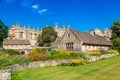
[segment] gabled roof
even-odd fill
[[[3,41],[3,45],[30,45],[30,41],[28,40],[24,40],[12,39],[6,39]]]
[[[96,35],[92,35],[84,32],[80,32],[75,30],[72,30],[75,35],[76,35],[79,40],[83,41],[83,44],[87,44],[98,45],[102,45],[111,46],[112,44],[104,37]]]

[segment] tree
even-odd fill
[[[0,46],[2,46],[3,40],[4,39],[7,37],[8,32],[8,28],[0,19]]]
[[[39,46],[43,46],[44,44],[43,39],[42,41],[42,36],[43,35],[39,34],[37,39],[38,45]]]
[[[55,30],[50,26],[45,27],[42,31],[42,35],[39,35],[38,40],[39,42],[43,42],[45,47],[46,44],[46,46],[50,46],[50,43],[54,41],[57,37],[57,32],[55,32]]]
[[[112,33],[112,38],[110,39],[116,39],[114,38],[120,37],[120,22],[119,21],[115,21],[113,26],[111,27]]]
[[[112,48],[119,51],[120,53],[120,37],[116,38],[112,40],[113,45]]]
[[[113,44],[112,48],[119,51],[120,53],[120,22],[119,21],[115,21],[113,26],[111,27],[112,33],[111,41]]]

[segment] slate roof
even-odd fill
[[[100,45],[111,46],[112,44],[104,37],[96,35],[92,35],[84,32],[80,32],[75,30],[72,30],[74,34],[78,37],[78,39],[83,41],[83,44],[87,44],[96,45]]]
[[[30,41],[28,40],[24,40],[12,39],[6,39],[3,41],[3,45],[30,45]]]

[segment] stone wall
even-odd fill
[[[0,70],[0,80],[7,80],[11,79],[11,73],[9,69],[5,70]]]
[[[66,60],[53,60],[41,61],[31,62],[27,64],[21,65],[17,64],[9,66],[8,66],[6,70],[0,70],[0,80],[7,80],[11,78],[11,72],[15,72],[16,71],[28,69],[35,68],[43,67],[48,66],[55,66],[60,64],[61,63],[67,63],[71,62],[72,59],[68,59]],[[98,56],[91,56],[89,60],[89,62],[93,62],[98,60],[107,58],[115,56],[115,54],[106,54],[104,55],[96,57]]]

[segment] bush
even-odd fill
[[[13,72],[11,78],[11,80],[22,80],[19,76],[18,78],[18,73],[21,71],[17,72]]]
[[[12,64],[12,60],[8,58],[4,57],[2,58],[0,58],[0,69],[3,69],[7,66]]]
[[[67,50],[61,50],[60,49],[59,54],[66,55],[71,55],[71,52]]]
[[[51,50],[50,53],[51,56],[58,54],[59,54],[59,51],[55,50]]]
[[[101,56],[101,51],[99,50],[94,50],[90,52],[90,55],[93,56]]]
[[[7,54],[14,55],[20,55],[20,52],[16,50],[11,49],[7,49],[5,50]]]
[[[60,66],[72,66],[85,65],[86,63],[86,62],[80,59],[75,59],[77,60],[73,60],[69,63],[61,63]]]
[[[43,54],[47,53],[47,49],[43,48],[42,49],[38,48],[34,49],[33,49],[31,53],[35,54],[38,53],[45,53]]]
[[[75,59],[77,60],[72,60],[71,63],[73,66],[81,65],[85,65],[86,63],[86,62],[80,59]]]
[[[40,53],[42,54],[28,54],[28,56],[31,61],[35,61],[46,60],[48,57],[48,55],[44,54]]]
[[[15,64],[21,64],[28,63],[30,61],[28,57],[26,56],[17,56],[12,58],[12,63]]]
[[[86,53],[79,53],[79,57],[85,59],[83,60],[88,60],[90,58],[88,54]]]
[[[112,49],[114,49],[120,52],[120,38],[119,37],[112,40],[113,46],[112,44]]]

